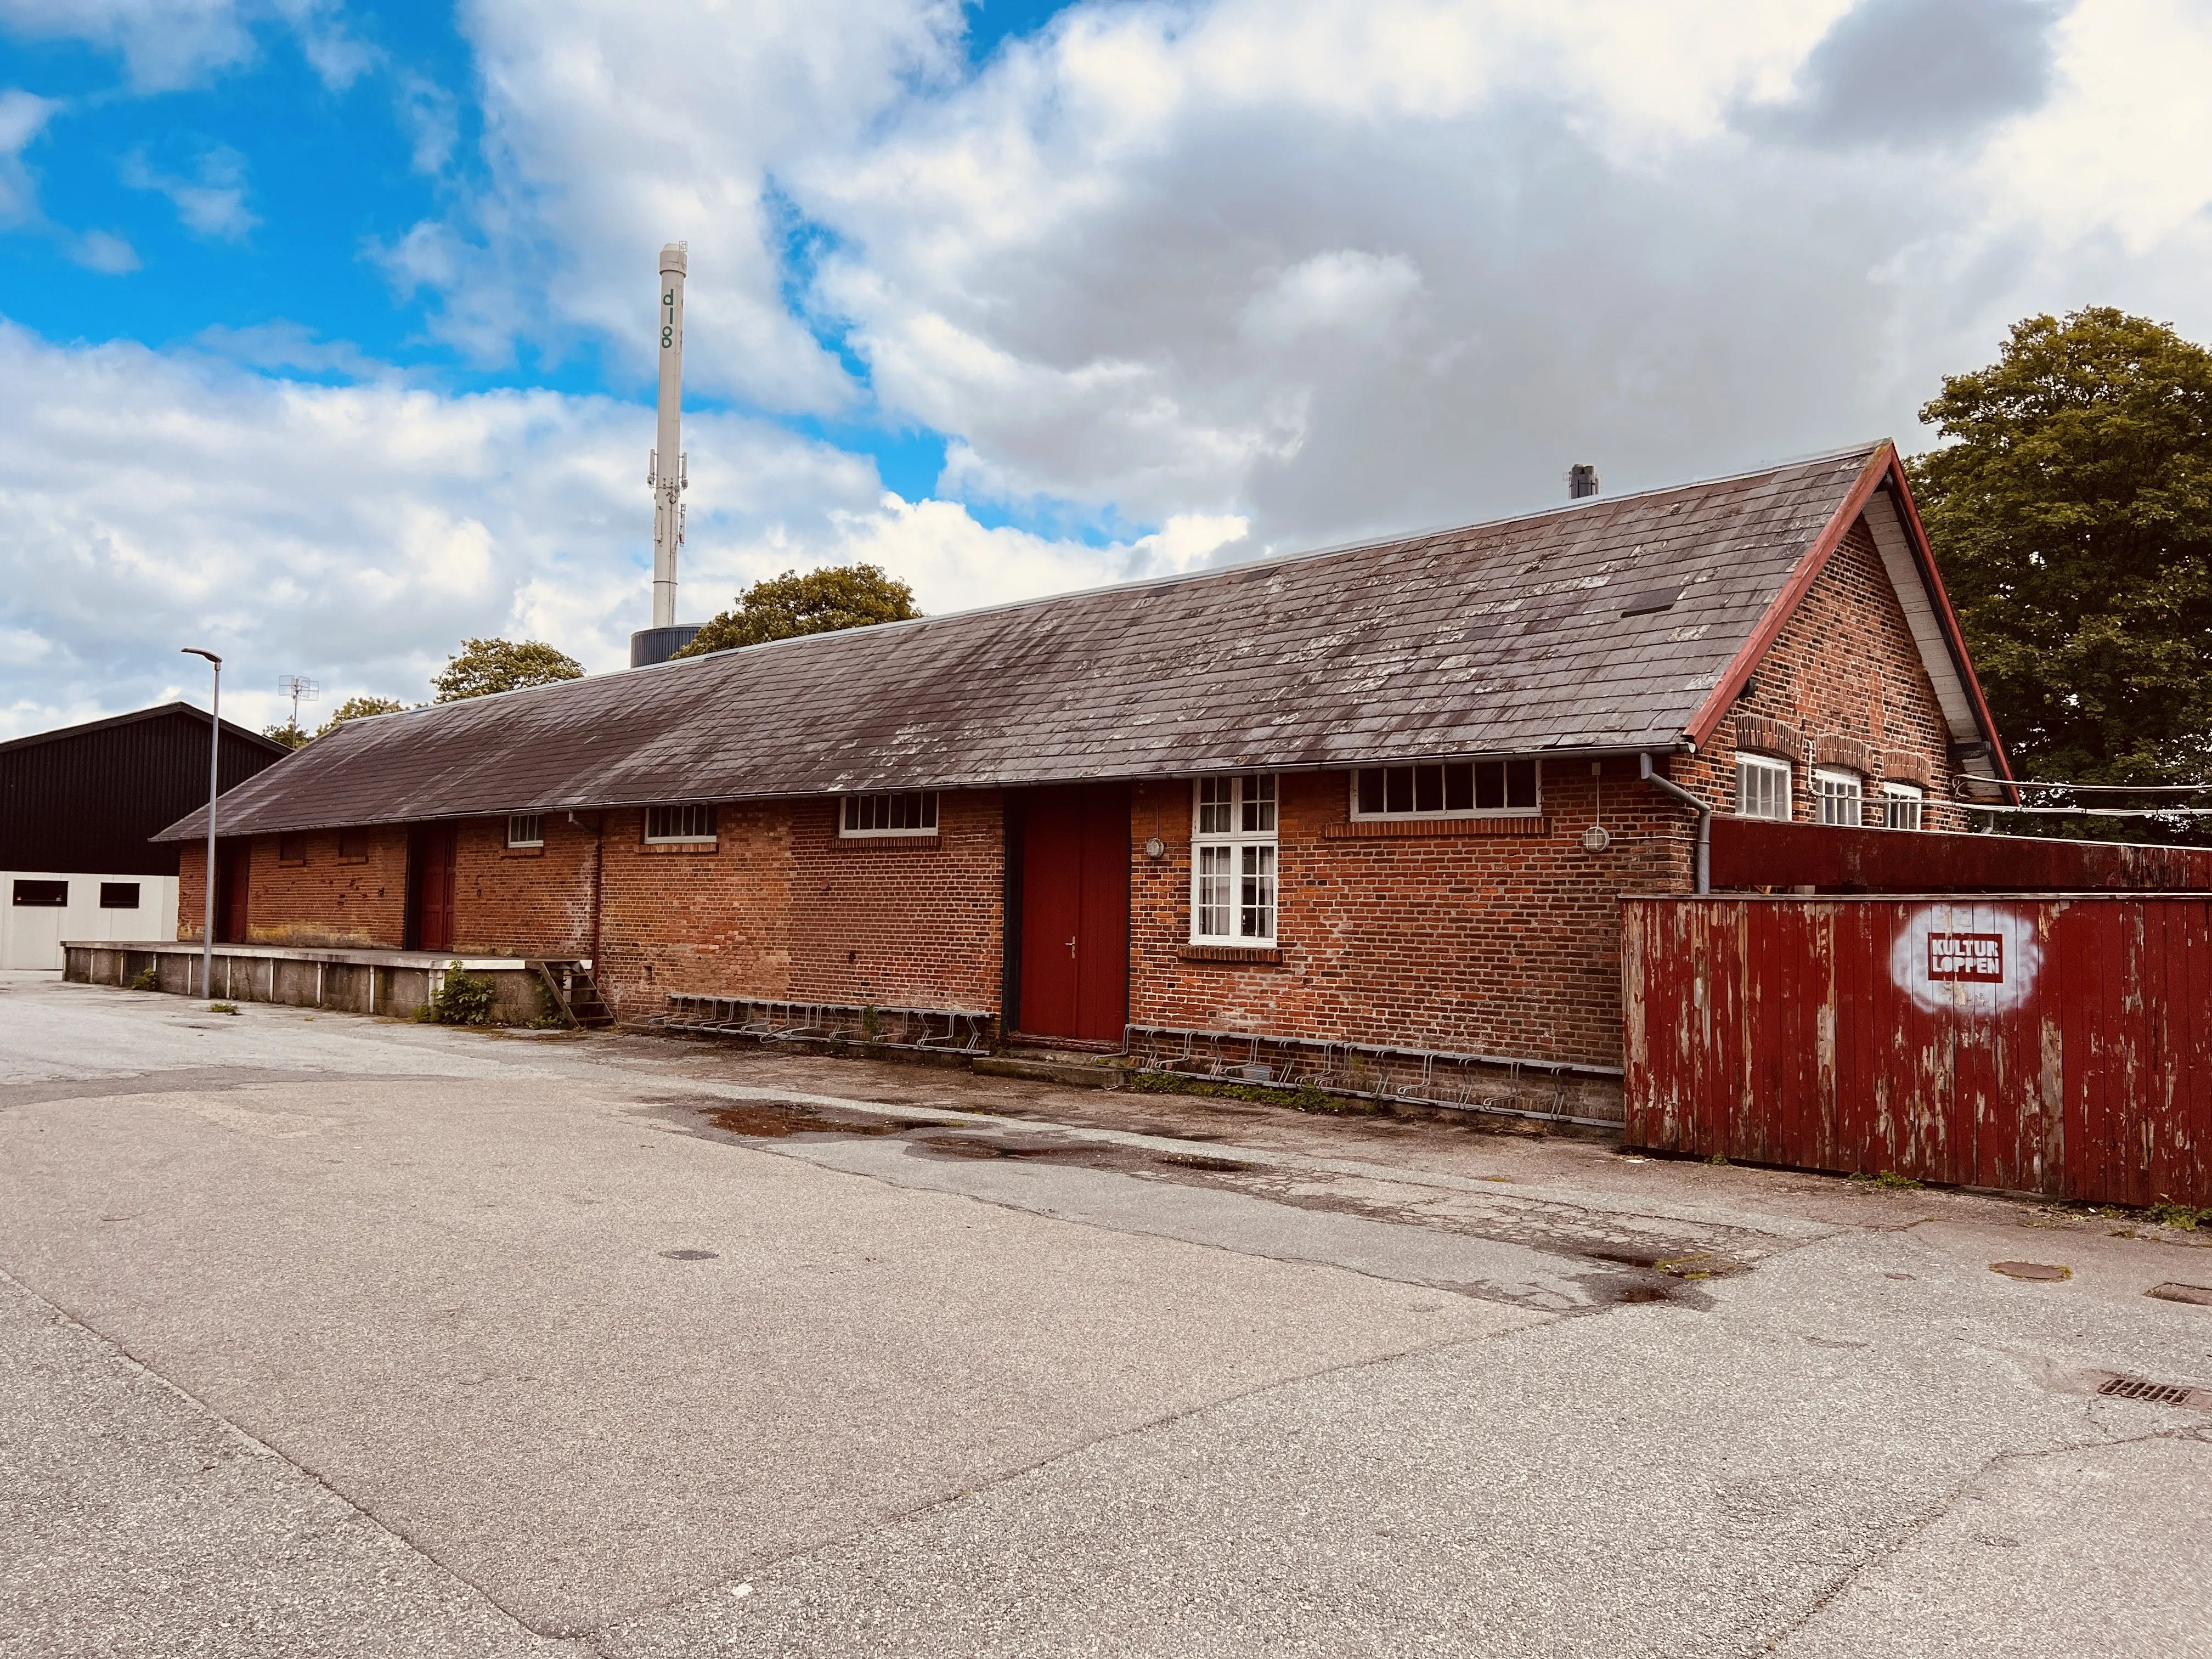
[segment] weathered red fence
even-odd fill
[[[1978,892],[2203,891],[2212,889],[2212,848],[2072,841],[2051,838],[1852,828],[1720,815],[1711,824],[1711,881],[1715,889],[1814,887],[1825,891],[1893,893]]]
[[[1630,1144],[1702,1156],[2048,1194],[2090,1201],[2212,1203],[2212,897],[2101,895],[2067,896],[1632,898],[1623,901],[1626,1136]]]

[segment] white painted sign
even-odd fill
[[[1889,965],[1893,981],[1926,1011],[1992,1014],[2020,1006],[2032,993],[2041,966],[2042,950],[2032,910],[2026,915],[1999,902],[1963,901],[1928,905],[1916,911],[1893,945]]]

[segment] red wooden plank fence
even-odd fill
[[[1651,1149],[1844,1172],[1892,1172],[1923,1180],[2143,1206],[2161,1200],[2212,1206],[2212,896],[1634,897],[1622,901],[1626,1140]]]

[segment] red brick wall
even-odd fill
[[[1816,821],[1817,805],[1811,791],[1812,747],[1825,738],[1864,745],[1867,803],[1878,808],[1881,782],[1899,755],[1916,756],[1925,769],[1924,829],[1964,830],[1978,827],[1950,800],[1954,770],[1948,753],[1948,732],[1905,617],[1870,535],[1863,522],[1855,525],[1756,668],[1758,691],[1737,702],[1700,756],[1676,762],[1673,775],[1726,813],[1736,811],[1736,716],[1777,720],[1804,737],[1807,749],[1793,755],[1793,818]]]
[[[248,884],[248,942],[312,946],[398,948],[404,924],[407,836],[403,825],[360,831],[367,844],[365,859],[341,860],[337,830],[306,832],[302,862],[283,862],[279,837],[252,837]],[[204,842],[185,845],[179,852],[179,939],[201,939],[204,913]],[[228,859],[237,843],[225,840],[221,853]]]
[[[1597,778],[1586,760],[1546,762],[1541,773],[1541,835],[1352,835],[1346,773],[1285,775],[1279,781],[1279,963],[1221,963],[1189,955],[1192,790],[1188,783],[1138,786],[1133,801],[1133,1023],[1243,1030],[1609,1065],[1620,1057],[1617,892],[1677,890],[1686,879],[1673,811],[1637,776],[1634,762],[1610,761]],[[1601,821],[1613,840],[1602,853],[1584,850],[1583,831]],[[1143,851],[1149,837],[1166,844],[1158,860]],[[1504,828],[1517,820],[1474,820],[1470,827]],[[1421,830],[1457,831],[1464,826],[1449,820]]]
[[[542,848],[508,848],[505,817],[465,820],[457,826],[454,949],[473,954],[547,957],[588,957],[591,952],[594,829],[599,814],[580,812],[573,823],[565,813],[544,813]]]
[[[1004,839],[997,792],[948,792],[940,796],[939,835],[931,838],[842,840],[837,834],[836,801],[823,799],[722,806],[713,848],[652,847],[642,842],[641,813],[609,813],[600,979],[611,1003],[627,1018],[661,1012],[661,998],[672,992],[988,1011],[999,1007],[1003,927]]]

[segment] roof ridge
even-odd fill
[[[1723,484],[1845,457],[1870,456],[1889,440],[1879,439],[1796,456],[1759,466],[1601,497],[1591,497],[1526,512],[1381,535],[1287,553],[1261,555],[1228,565],[1122,580],[933,615],[869,624],[863,629],[841,629],[793,635],[617,672],[635,674],[683,667],[714,659],[795,645],[840,633],[881,634],[933,623],[1020,611],[1027,608],[1131,590],[1224,579],[1260,568],[1278,568],[1474,532],[1492,530],[1553,516]]]

